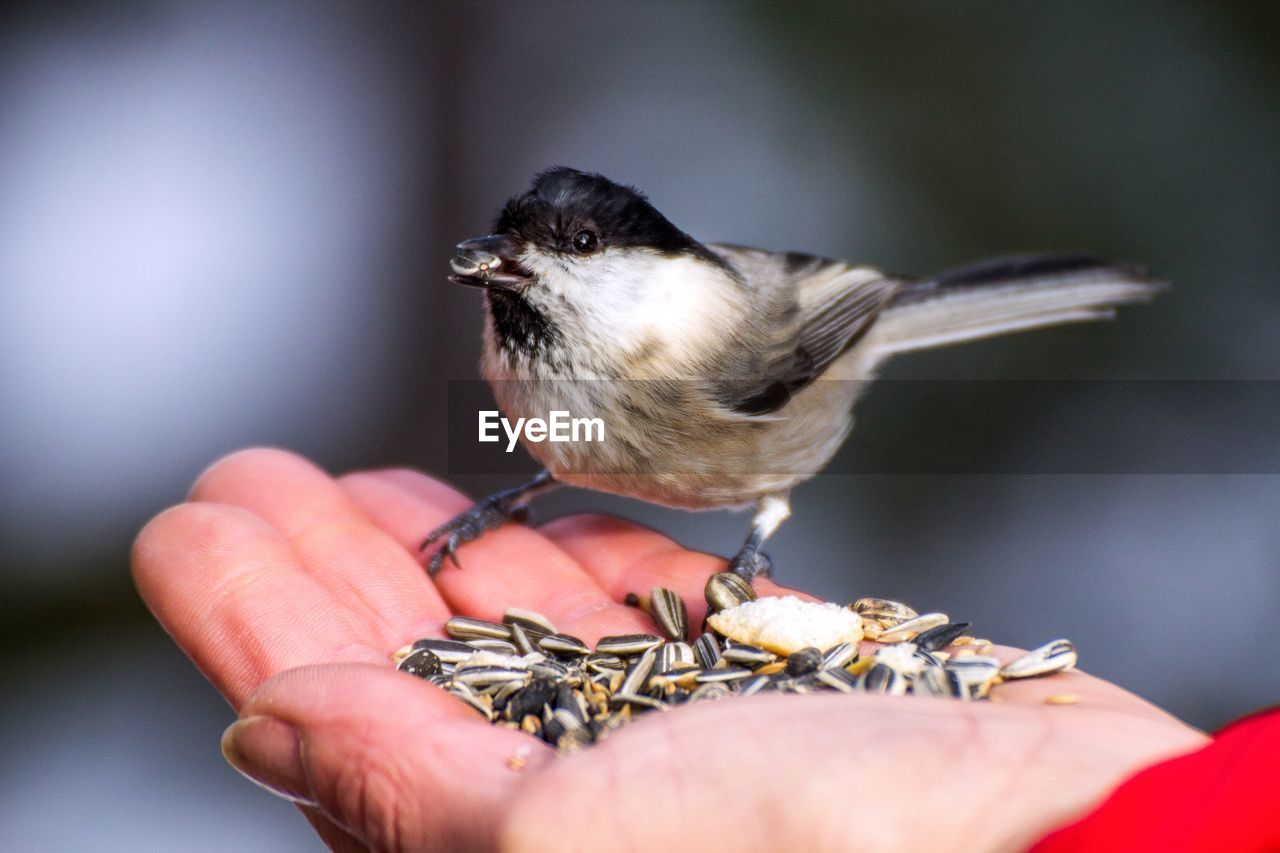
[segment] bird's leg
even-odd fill
[[[480,537],[484,532],[497,528],[509,520],[523,521],[527,516],[528,509],[526,503],[534,495],[559,485],[548,471],[544,470],[532,480],[522,485],[493,494],[477,502],[472,508],[432,531],[425,539],[420,547],[421,552],[443,537],[447,537],[443,546],[432,555],[427,564],[428,575],[434,577],[440,570],[447,555],[456,567],[461,568],[456,551],[464,544]]]
[[[756,512],[753,518],[751,531],[743,546],[730,562],[728,570],[749,581],[758,576],[770,577],[772,573],[771,561],[760,549],[764,541],[790,516],[789,496],[786,492],[762,496],[757,502]]]

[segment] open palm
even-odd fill
[[[522,733],[491,726],[460,702],[430,684],[394,671],[388,654],[418,637],[441,636],[443,622],[455,613],[497,620],[509,605],[540,611],[565,631],[592,643],[603,635],[653,630],[645,614],[622,603],[625,594],[664,585],[685,596],[694,626],[702,619],[702,586],[723,559],[688,551],[658,533],[612,518],[576,515],[534,530],[510,524],[463,549],[464,570],[448,567],[432,582],[415,555],[422,535],[470,504],[460,493],[419,473],[401,470],[329,476],[303,459],[280,451],[252,449],[227,457],[201,476],[188,501],[157,516],[136,540],[133,563],[136,582],[156,617],[241,716],[227,742],[229,757],[274,789],[292,796],[328,844],[336,848],[377,850],[718,848],[755,849],[1018,849],[1089,806],[1137,767],[1201,746],[1205,736],[1126,691],[1080,672],[1000,686],[991,704],[875,695],[761,695],[650,714],[596,746],[567,757]],[[1068,691],[1082,698],[1074,707],[1047,706],[1045,696]],[[756,588],[764,595],[786,591],[760,579]],[[1018,651],[996,647],[1006,660]]]

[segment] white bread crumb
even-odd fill
[[[814,647],[824,651],[843,642],[857,643],[862,637],[861,617],[850,609],[831,603],[806,602],[794,596],[758,598],[709,616],[707,621],[713,629],[733,641],[757,646],[779,654],[789,655],[803,648]]]

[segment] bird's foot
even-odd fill
[[[429,576],[434,577],[442,569],[444,560],[447,556],[458,568],[462,567],[456,552],[462,545],[477,539],[486,532],[497,528],[509,521],[524,523],[528,517],[528,507],[517,502],[522,495],[503,492],[489,496],[430,533],[419,548],[421,552],[444,537],[444,544],[428,559],[427,570]]]
[[[728,571],[750,582],[756,577],[772,578],[772,562],[767,555],[755,548],[745,547],[729,562]]]

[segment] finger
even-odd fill
[[[374,525],[331,477],[305,459],[274,449],[253,449],[230,455],[211,466],[198,480],[192,492],[193,500],[234,504],[250,510],[278,528],[292,544],[304,569],[368,626],[388,652],[412,640],[437,631],[449,614],[446,604],[413,559],[386,533]]]
[[[590,643],[605,635],[652,630],[652,625],[645,615],[623,605],[606,593],[582,567],[539,533],[521,525],[508,524],[461,548],[462,570],[447,564],[434,581],[455,613],[498,621],[507,607],[527,608],[547,616],[559,630],[575,635]],[[471,501],[451,488],[419,472],[403,470],[356,473],[343,478],[340,484],[370,518],[392,534],[409,553],[415,553],[425,533],[471,506]]]
[[[566,517],[542,526],[539,531],[575,560],[616,601],[623,601],[629,592],[646,598],[654,587],[668,588],[679,594],[685,601],[691,626],[701,625],[707,611],[704,590],[710,574],[726,571],[727,563],[722,557],[688,550],[663,534],[634,523],[613,517],[593,514]],[[752,585],[760,596],[793,595],[814,601],[811,595],[780,586],[767,578],[756,578]]]
[[[326,847],[333,853],[369,853],[369,847],[364,842],[335,823],[319,809],[309,806],[299,805],[299,811],[310,824]]]
[[[288,540],[275,528],[243,508],[216,504],[183,504],[159,514],[142,530],[133,547],[132,571],[140,593],[161,624],[219,690],[236,708],[248,693],[278,670],[314,662],[386,660],[385,652],[372,648],[372,639],[341,602],[299,566]]]
[[[491,726],[469,708],[430,684],[383,668],[354,665],[328,665],[291,670],[274,677],[247,701],[240,719],[224,736],[224,755],[242,772],[275,792],[314,806],[374,849],[493,849],[499,820],[522,777],[555,758],[549,747],[519,732]]]

